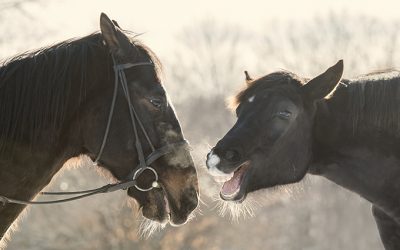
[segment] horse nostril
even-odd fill
[[[232,162],[235,162],[240,160],[240,156],[238,152],[235,150],[229,150],[225,152],[225,159]]]

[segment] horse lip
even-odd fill
[[[236,165],[237,166],[233,168],[233,170],[228,173],[227,174],[227,175],[232,174],[233,174],[241,167],[247,164],[250,164],[251,162],[251,160],[246,160],[242,162]]]
[[[236,196],[240,193],[240,188],[234,193],[229,195],[225,195],[221,192],[220,191],[220,196],[223,200],[230,201],[235,200]]]
[[[144,214],[144,210],[146,207],[146,205],[140,202],[133,194],[129,193],[129,188],[128,191],[128,197],[136,201],[139,207],[142,211],[142,215],[147,218],[151,220],[159,223],[163,225],[171,221],[171,210],[170,203],[168,199],[168,194],[162,183],[158,183],[160,184],[160,188],[156,188],[156,190],[152,190],[147,192],[161,192],[162,196],[163,208],[162,206],[163,212],[163,218],[158,218],[152,217],[154,216],[149,217]]]
[[[234,193],[230,195],[225,195],[220,192],[220,198],[226,201],[233,201],[238,203],[242,203],[245,199],[247,194],[246,193],[243,189],[246,179],[248,175],[248,171],[251,166],[250,167],[251,161],[249,160],[242,162],[238,167],[234,168],[236,169],[231,173],[233,173],[243,166],[247,168],[243,174],[239,185],[240,185],[238,190]],[[247,163],[248,166],[245,166]]]
[[[164,206],[165,212],[166,213],[168,217],[168,221],[172,220],[171,219],[171,209],[168,192],[164,185],[161,182],[160,184],[160,188],[163,195]]]
[[[171,203],[169,197],[168,192],[164,185],[160,184],[163,193],[164,199],[164,204],[165,212],[167,216],[166,221],[167,222],[172,226],[174,227],[178,227],[182,225],[186,224],[187,220],[184,221],[186,222],[180,223],[175,223],[173,220],[174,211],[172,210]]]
[[[246,197],[246,195],[243,191],[242,193],[242,188],[240,188],[237,193],[234,194],[236,195],[228,196],[224,196],[221,192],[220,195],[221,199],[225,200],[226,201],[230,201],[238,203],[242,203],[245,199]]]
[[[247,160],[238,165],[232,173],[236,172],[240,167],[247,165],[250,165],[251,161],[249,160]],[[244,175],[243,178],[244,180]],[[249,167],[251,166],[247,166]]]
[[[170,217],[170,213],[171,213],[168,199],[164,193],[164,203],[166,212]]]

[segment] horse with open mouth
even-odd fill
[[[224,200],[241,203],[250,192],[298,182],[308,173],[322,176],[362,196],[373,204],[372,211],[378,227],[381,238],[386,249],[400,249],[400,134],[400,113],[399,109],[400,75],[398,71],[371,74],[352,80],[341,79],[343,71],[343,61],[339,62],[314,79],[307,79],[286,71],[275,72],[254,80],[246,73],[247,87],[236,95],[233,105],[236,109],[237,119],[236,123],[208,154],[206,163],[210,174],[219,182],[224,182],[219,196]]]
[[[101,31],[82,38],[65,41],[53,46],[20,55],[4,62],[0,70],[0,240],[4,236],[8,229],[27,204],[41,203],[32,200],[50,181],[68,159],[82,155],[88,155],[100,168],[110,172],[116,182],[97,189],[73,193],[82,195],[78,197],[124,189],[140,206],[145,217],[160,223],[176,225],[184,224],[193,210],[197,207],[199,194],[196,171],[189,149],[174,111],[163,87],[160,76],[161,65],[154,53],[148,48],[122,30],[115,21],[112,21],[103,13],[100,18]]]

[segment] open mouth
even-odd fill
[[[238,201],[242,199],[241,195],[239,194],[241,190],[242,184],[245,176],[250,166],[250,161],[245,161],[247,162],[242,163],[227,179],[223,180],[223,185],[220,192],[220,195],[222,199],[231,201],[234,200]],[[221,182],[221,179],[219,179],[218,182]]]

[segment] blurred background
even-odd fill
[[[255,78],[280,69],[286,69],[307,77],[315,76],[340,59],[345,61],[345,77],[349,78],[375,70],[400,67],[400,25],[398,1],[347,0],[263,1],[250,0],[244,1],[222,0],[182,1],[176,0],[162,1],[52,0],[0,0],[0,60],[25,51],[31,50],[73,37],[83,36],[98,30],[99,13],[104,11],[124,28],[141,34],[140,39],[157,53],[164,66],[164,81],[186,135],[193,147],[193,155],[197,164],[203,201],[194,220],[180,228],[167,227],[148,238],[139,238],[138,228],[142,218],[126,204],[127,195],[123,192],[99,196],[66,204],[29,208],[7,249],[173,249],[285,249],[330,250],[334,249],[372,250],[383,249],[368,202],[322,178],[309,176],[301,183],[283,188],[274,194],[260,193],[252,202],[254,206],[246,211],[247,217],[232,222],[229,215],[220,217],[217,199],[219,187],[206,175],[204,161],[206,152],[234,123],[235,117],[226,107],[225,100],[244,84],[244,70],[248,70]],[[95,187],[107,183],[90,165],[77,168],[68,168],[58,174],[48,189],[65,189],[72,190]]]

